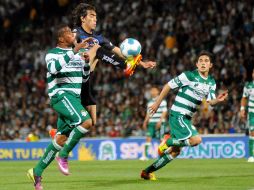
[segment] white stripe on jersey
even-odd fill
[[[50,89],[54,87],[55,87],[55,85],[63,83],[82,83],[82,78],[80,77],[66,77],[62,78],[56,78],[52,81],[49,83],[48,84],[48,89]]]
[[[65,91],[70,91],[76,94],[80,94],[81,93],[81,89],[75,88],[58,88],[54,90],[50,93],[49,92],[49,97],[51,97],[57,93],[57,92],[62,90]]]
[[[180,107],[177,106],[173,104],[171,108],[172,111],[175,111],[181,113],[183,115],[187,115],[191,116],[194,114],[192,112],[184,108]]]
[[[158,120],[159,122],[162,115],[163,112],[167,112],[167,102],[164,100],[163,100],[160,105],[157,111],[151,116],[150,115],[149,122],[156,122],[157,124]],[[156,100],[152,100],[148,102],[147,107],[149,108],[155,101]],[[165,117],[162,121],[163,122],[165,121]],[[149,111],[147,108],[147,112],[149,113]]]
[[[254,103],[249,101],[248,106],[254,106]]]
[[[192,102],[186,99],[179,96],[176,96],[175,101],[176,101],[185,105],[188,106],[195,108],[196,106],[197,105]]]

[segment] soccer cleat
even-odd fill
[[[253,158],[252,156],[248,158],[247,162],[254,162],[254,156]]]
[[[54,139],[57,132],[57,129],[52,128],[51,130],[50,128],[49,135],[52,139]]]
[[[35,190],[43,190],[43,188],[41,184],[41,181],[42,177],[40,176],[35,176],[34,173],[33,168],[32,168],[28,170],[27,173],[27,177],[32,180],[34,184]]]
[[[69,171],[68,162],[68,158],[62,158],[58,156],[55,158],[58,164],[58,167],[61,173],[65,175],[70,175]]]
[[[171,137],[169,135],[165,135],[163,139],[158,147],[158,154],[159,156],[163,156],[166,150],[169,150],[169,147],[166,143],[166,141]]]
[[[148,173],[144,170],[143,169],[140,176],[142,176],[140,177],[146,180],[154,180],[152,181],[157,180],[154,173]]]
[[[127,77],[131,76],[134,72],[137,65],[138,65],[142,58],[142,55],[140,54],[136,55],[138,56],[132,57],[127,59],[125,63],[126,63],[126,67],[124,71],[126,77]]]

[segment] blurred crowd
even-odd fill
[[[254,2],[250,0],[205,0],[201,2],[197,0],[192,1],[184,0],[143,0],[137,1],[129,0],[125,1],[111,0],[95,0],[91,2],[97,7],[98,25],[96,30],[112,41],[117,46],[125,37],[134,37],[142,43],[142,54],[145,59],[156,60],[158,64],[157,68],[150,70],[138,68],[132,78],[126,79],[121,71],[100,62],[92,78],[97,100],[98,120],[97,126],[92,129],[88,136],[98,137],[140,136],[144,134],[142,125],[146,112],[146,103],[150,96],[149,91],[151,86],[156,86],[160,88],[168,81],[185,70],[195,69],[195,59],[200,50],[205,49],[214,53],[214,66],[211,72],[217,82],[217,92],[227,89],[231,89],[228,102],[212,109],[204,102],[193,119],[194,124],[201,134],[228,133],[240,133],[245,131],[245,123],[239,117],[240,102],[243,86],[239,85],[241,81],[251,80],[250,72],[254,64]],[[55,46],[54,34],[56,26],[61,23],[68,23],[70,12],[80,1],[62,0],[28,0],[20,1],[2,0],[0,4],[0,38],[1,42],[0,71],[0,140],[26,139],[29,133],[44,139],[48,137],[48,130],[56,127],[57,115],[50,107],[45,80],[46,76],[46,69],[44,60],[45,52]],[[167,99],[169,109],[175,97],[174,93],[170,93]]]

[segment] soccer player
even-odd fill
[[[124,60],[126,59],[122,54],[119,47],[115,46],[106,38],[94,32],[96,28],[97,22],[97,16],[95,7],[89,4],[84,3],[80,3],[72,12],[72,19],[73,25],[77,34],[77,39],[82,40],[90,37],[93,39],[93,43],[91,43],[89,48],[87,48],[89,56],[94,58],[94,45],[98,44],[102,47],[100,51],[104,51],[106,50],[111,51],[111,54],[108,53],[107,56],[102,57],[102,62],[110,64],[124,70],[125,75],[128,76],[132,75],[137,65],[141,65],[144,68],[152,68],[157,64],[152,61],[144,61],[146,62],[141,61],[142,56],[138,55],[132,59]],[[83,82],[81,95],[82,105],[86,106],[90,112],[94,126],[96,123],[96,102],[92,93],[93,91],[91,87],[92,85],[92,74],[99,59],[92,59],[90,64],[91,66],[91,76],[89,80],[84,84]]]
[[[27,175],[34,183],[35,190],[42,190],[41,180],[42,173],[53,160],[57,152],[64,147],[64,152],[61,153],[68,155],[69,151],[73,148],[89,129],[92,125],[92,121],[90,116],[86,109],[81,104],[80,96],[81,90],[82,80],[89,77],[89,63],[86,61],[87,57],[83,54],[78,53],[81,48],[86,48],[91,38],[89,38],[79,43],[72,49],[72,46],[75,40],[75,37],[71,30],[68,26],[61,26],[57,31],[57,47],[54,48],[48,51],[45,58],[47,66],[47,72],[48,94],[50,98],[50,103],[53,108],[58,114],[58,120],[57,124],[58,130],[58,134],[54,140],[48,145],[44,154],[34,168],[29,169]],[[69,141],[65,143],[69,135],[70,136]],[[68,174],[68,169],[64,171]]]
[[[240,115],[242,119],[245,119],[246,117],[246,111],[248,111],[248,117],[249,135],[249,157],[247,161],[250,162],[254,162],[254,69],[253,68],[252,74],[252,78],[253,80],[250,82],[246,82],[245,87],[244,85],[243,93],[241,101]]]
[[[163,137],[165,130],[165,122],[167,114],[167,103],[164,99],[161,103],[156,113],[151,116],[149,112],[149,107],[155,102],[159,95],[159,89],[155,87],[150,88],[151,100],[148,101],[147,108],[147,113],[145,119],[143,123],[143,128],[146,132],[147,130],[146,137],[146,142],[144,148],[143,156],[139,159],[142,160],[148,160],[148,152],[150,145],[151,147],[151,142],[152,138],[156,138],[160,139]]]
[[[188,146],[195,146],[201,143],[202,140],[197,131],[195,127],[191,124],[191,119],[194,113],[197,109],[203,99],[206,99],[208,103],[212,106],[224,101],[228,97],[228,92],[226,91],[218,95],[218,97],[215,96],[216,85],[215,81],[211,75],[208,74],[213,65],[212,58],[212,54],[206,51],[201,51],[198,57],[196,64],[197,70],[192,71],[188,71],[181,74],[168,82],[163,88],[159,96],[154,104],[150,108],[150,113],[155,114],[159,106],[162,101],[166,96],[169,93],[170,89],[174,89],[178,88],[178,92],[174,102],[171,108],[169,122],[171,129],[171,137],[162,141],[158,148],[158,153],[160,157],[151,165],[141,172],[141,178],[149,180],[156,180],[155,175],[152,173],[163,167],[170,162],[180,154],[181,147]]]

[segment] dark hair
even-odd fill
[[[55,38],[57,42],[61,36],[62,37],[65,31],[65,28],[68,27],[68,28],[70,27],[66,24],[61,24],[57,26],[56,29]]]
[[[208,56],[210,60],[211,63],[214,63],[213,56],[213,54],[205,50],[202,50],[198,55],[197,60],[198,62],[199,57],[203,56],[204,55]]]
[[[84,3],[80,3],[72,12],[71,16],[72,18],[72,22],[73,28],[76,27],[81,26],[81,21],[80,17],[85,17],[87,15],[87,11],[90,10],[96,11],[96,8],[92,5]]]

